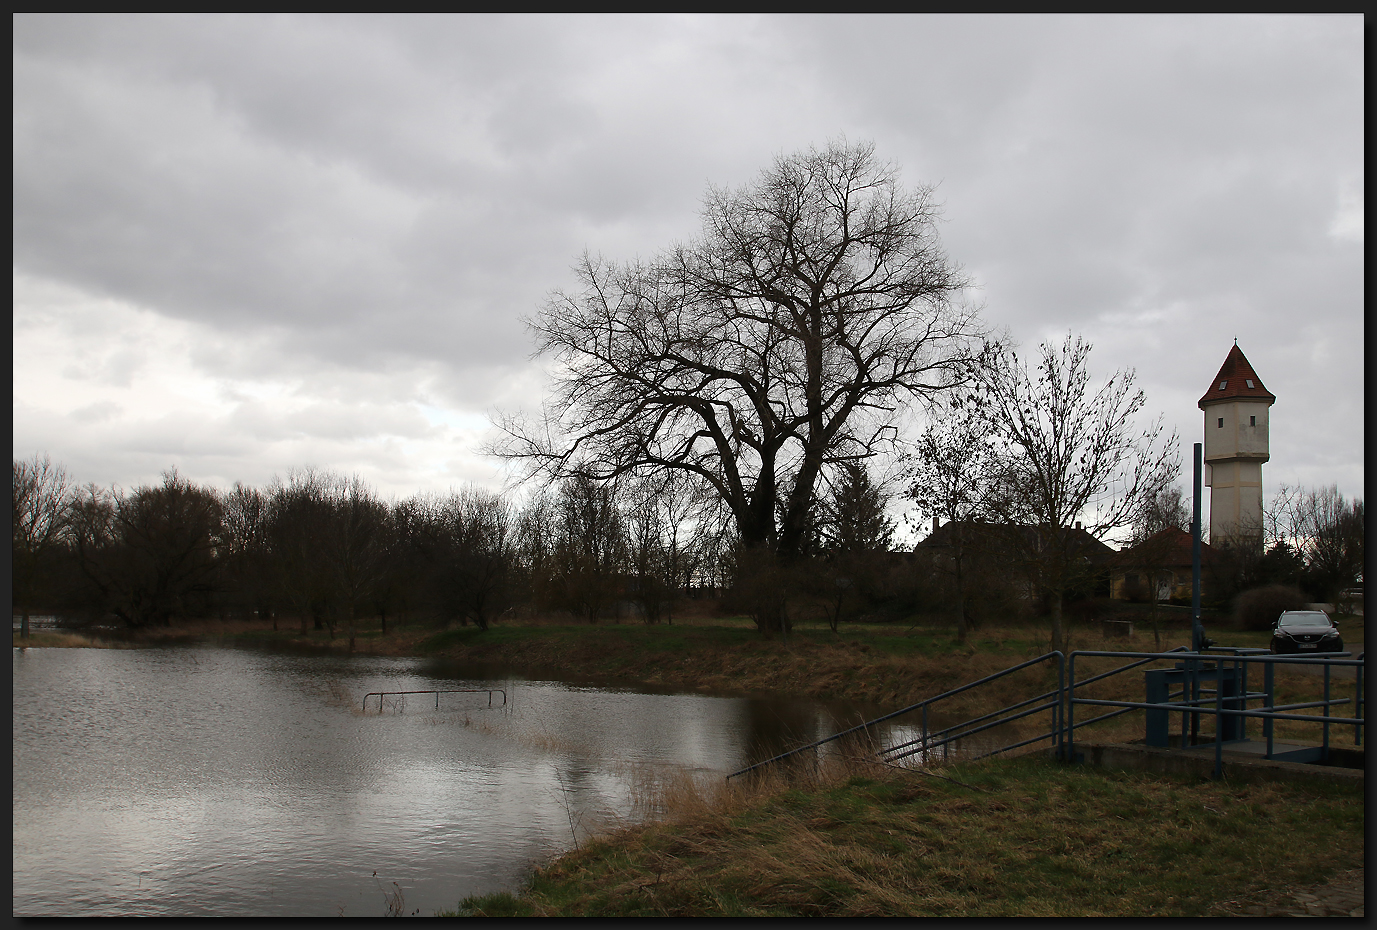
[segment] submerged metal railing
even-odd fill
[[[421,694],[434,694],[436,698],[436,709],[439,710],[439,695],[454,693],[486,693],[488,697],[488,706],[492,708],[492,695],[499,692],[503,698],[502,706],[506,706],[507,698],[505,690],[501,689],[448,689],[444,690],[427,690],[380,692],[371,692],[365,695],[363,701],[363,710],[365,714],[369,697],[379,696],[379,713],[382,713],[384,696],[391,696]]]
[[[895,750],[912,749],[892,758],[900,758],[948,745],[958,737],[945,738],[940,742],[927,741],[930,706],[939,701],[994,681],[1021,670],[1055,658],[1059,680],[1057,689],[1000,710],[996,715],[1018,709],[1052,695],[1060,695],[1064,690],[1064,655],[1059,651],[1052,651],[944,693],[777,755],[732,773],[727,778],[733,778],[775,763],[907,714],[922,711],[922,738],[878,751],[877,756]],[[1059,727],[1061,702],[1059,698],[1025,710],[1013,716],[987,723],[963,734],[965,736],[1048,709],[1052,709],[1052,726],[1048,733],[1019,744],[1050,738],[1058,740],[1061,732]],[[959,726],[986,721],[994,715],[986,715]],[[924,744],[915,749],[910,748],[919,741]],[[1014,746],[1008,746],[994,751],[1005,751]],[[940,731],[945,734],[953,728]]]

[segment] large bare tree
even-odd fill
[[[1009,542],[1021,555],[1051,605],[1053,649],[1063,648],[1062,613],[1066,593],[1085,577],[1085,539],[1074,532],[1080,525],[1097,540],[1138,523],[1180,472],[1179,448],[1176,433],[1164,438],[1161,418],[1141,429],[1136,421],[1146,402],[1145,394],[1134,386],[1134,371],[1116,371],[1093,393],[1087,361],[1092,345],[1069,334],[1060,345],[1044,343],[1033,366],[1009,352],[985,370],[976,414],[987,433],[997,441],[998,478],[986,506],[1009,531]]]
[[[975,312],[957,301],[968,280],[940,247],[932,188],[904,190],[893,167],[877,159],[871,144],[837,143],[780,158],[742,190],[710,189],[704,206],[702,237],[644,262],[618,264],[586,256],[578,267],[579,289],[555,292],[531,324],[540,350],[555,362],[554,388],[538,421],[503,419],[506,438],[492,450],[548,479],[576,475],[603,480],[627,474],[675,468],[706,481],[730,511],[743,544],[792,557],[805,543],[820,478],[826,469],[868,457],[894,440],[900,408],[968,377],[983,332]]]

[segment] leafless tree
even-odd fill
[[[646,623],[657,623],[663,617],[672,623],[674,604],[688,587],[706,549],[704,536],[712,532],[712,501],[705,484],[686,471],[666,470],[645,475],[628,482],[622,497],[630,567],[635,578],[636,599],[641,603]]]
[[[1189,507],[1180,488],[1172,486],[1163,488],[1146,500],[1142,509],[1132,526],[1132,532],[1128,540],[1129,545],[1135,545],[1151,538],[1166,529],[1178,529],[1189,533],[1192,519]]]
[[[274,630],[277,630],[277,616],[271,605],[270,536],[270,499],[261,490],[236,482],[233,489],[221,496],[224,529],[220,559],[226,585],[245,610],[271,616]]]
[[[1127,549],[1133,561],[1121,563],[1123,568],[1136,570],[1126,576],[1123,591],[1129,600],[1146,599],[1151,605],[1149,616],[1156,646],[1160,647],[1161,641],[1158,606],[1162,600],[1170,600],[1175,580],[1167,566],[1179,555],[1180,534],[1169,531],[1189,532],[1192,518],[1180,487],[1164,487],[1148,499],[1132,526]],[[1145,582],[1138,581],[1137,569],[1147,577]],[[1130,558],[1126,553],[1121,559]]]
[[[220,502],[214,492],[194,484],[173,470],[164,474],[162,485],[139,487],[128,493],[119,490],[105,491],[90,485],[79,493],[72,506],[72,536],[83,572],[96,585],[107,608],[131,627],[169,625],[173,617],[198,613],[206,608],[215,585],[216,551],[222,544],[223,529]]]
[[[68,505],[72,495],[71,483],[64,469],[52,463],[47,455],[35,456],[31,461],[14,460],[12,475],[12,585],[13,605],[21,614],[21,639],[30,636],[30,612],[50,561],[62,544],[69,518]]]
[[[958,641],[965,642],[972,619],[967,593],[971,553],[990,541],[990,533],[977,527],[990,516],[991,494],[998,481],[996,449],[976,413],[977,402],[972,394],[963,393],[953,397],[918,439],[908,458],[909,485],[907,495],[925,516],[945,520],[950,528],[950,569],[955,586]]]
[[[360,608],[369,603],[376,588],[382,581],[387,565],[387,508],[360,477],[356,475],[348,478],[333,477],[325,482],[326,524],[321,539],[326,576],[335,595],[334,602],[342,613],[349,637],[349,651],[354,650]]]
[[[469,487],[449,495],[439,514],[444,543],[440,579],[446,590],[448,600],[458,615],[485,631],[493,619],[506,607],[514,558],[515,517],[510,506],[498,495],[473,487]]]
[[[622,265],[585,256],[577,270],[580,286],[574,293],[556,292],[531,324],[540,350],[556,363],[555,387],[537,423],[509,417],[499,423],[508,437],[492,450],[546,477],[579,475],[601,480],[644,471],[681,470],[704,480],[732,514],[740,540],[746,547],[765,547],[789,559],[801,550],[809,527],[820,477],[827,468],[864,458],[893,443],[900,408],[968,378],[983,331],[974,311],[955,302],[968,280],[940,247],[932,188],[904,191],[894,168],[877,159],[872,145],[839,143],[778,158],[754,183],[740,190],[709,189],[700,239],[649,260]],[[788,617],[769,618],[767,628],[782,629]]]
[[[1335,484],[1315,489],[1295,488],[1283,485],[1277,494],[1278,510],[1277,520],[1284,538],[1289,540],[1305,561],[1304,582],[1314,595],[1327,602],[1335,602],[1342,590],[1352,586],[1363,573],[1365,561],[1365,507],[1361,498],[1346,501]]]
[[[625,492],[623,522],[626,531],[627,559],[630,572],[630,595],[640,604],[644,621],[648,624],[657,624],[673,601],[675,569],[671,563],[677,550],[678,534],[665,512],[658,504],[661,489],[655,486],[655,475],[649,475],[638,481],[631,482]]]
[[[332,475],[310,467],[290,470],[285,481],[275,478],[267,492],[271,510],[269,528],[275,584],[281,595],[298,613],[301,632],[306,633],[313,618],[319,630],[325,621],[334,622],[329,605],[330,594],[324,558],[325,545],[330,523],[327,485],[336,480]]]
[[[554,585],[560,605],[594,623],[616,602],[625,565],[626,548],[625,529],[617,503],[615,486],[610,483],[601,483],[584,476],[575,476],[562,483],[556,503],[556,534],[553,552]]]
[[[1092,394],[1087,360],[1092,345],[1068,334],[1060,346],[1043,343],[1033,369],[1011,352],[985,370],[976,413],[987,433],[999,443],[1000,472],[989,506],[1010,531],[1010,541],[1035,570],[1039,586],[1051,600],[1053,649],[1063,648],[1062,619],[1064,599],[1084,567],[1072,533],[1078,522],[1097,540],[1140,521],[1147,507],[1176,479],[1180,468],[1178,441],[1174,433],[1164,440],[1161,417],[1144,429],[1135,427],[1135,419],[1147,402],[1143,391],[1134,389],[1134,371],[1117,371]]]

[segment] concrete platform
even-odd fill
[[[1280,780],[1289,781],[1317,781],[1352,785],[1361,789],[1365,782],[1362,753],[1351,749],[1346,750],[1331,748],[1331,765],[1309,764],[1265,758],[1265,743],[1250,745],[1248,741],[1228,744],[1222,754],[1222,774],[1225,779],[1240,781]],[[1214,744],[1205,744],[1181,750],[1146,746],[1142,744],[1096,743],[1075,742],[1074,751],[1087,764],[1124,771],[1145,771],[1166,774],[1191,775],[1209,778],[1213,776],[1215,757]],[[1316,748],[1304,745],[1274,742],[1274,751],[1285,745],[1288,750]]]

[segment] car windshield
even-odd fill
[[[1306,612],[1288,612],[1281,615],[1278,622],[1278,626],[1285,629],[1329,629],[1331,625],[1328,617],[1325,613],[1317,611],[1308,611]]]

